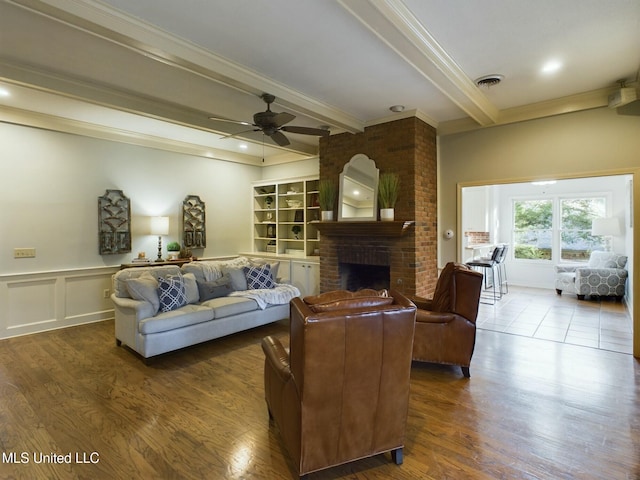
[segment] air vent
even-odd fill
[[[497,85],[504,79],[503,75],[495,74],[487,75],[479,78],[475,80],[476,85],[480,87],[484,87],[489,88]]]

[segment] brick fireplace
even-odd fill
[[[383,266],[388,270],[389,286],[408,294],[428,295],[433,292],[437,278],[437,210],[436,133],[434,128],[415,117],[411,117],[383,124],[367,127],[363,133],[334,135],[320,139],[320,179],[333,179],[338,184],[340,172],[354,154],[362,153],[374,160],[380,173],[393,172],[400,174],[401,190],[395,209],[395,220],[414,222],[409,227],[400,231],[385,229],[381,222],[367,222],[367,227],[357,227],[346,233],[342,228],[332,232],[322,231],[320,246],[320,288],[322,292],[345,288],[345,270],[352,269],[351,265]],[[368,276],[377,279],[377,274]]]
[[[350,244],[338,245],[336,249],[338,253],[338,265],[341,281],[341,288],[354,291],[361,288],[390,289],[391,248],[385,246],[372,246],[371,248],[363,249]]]

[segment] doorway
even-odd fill
[[[513,207],[515,199],[540,198],[557,199],[591,195],[595,192],[608,198],[607,215],[619,218],[622,229],[620,235],[611,239],[612,250],[628,256],[627,268],[629,273],[625,303],[628,308],[630,331],[627,325],[620,324],[620,330],[627,333],[615,332],[615,335],[627,336],[620,341],[622,347],[613,346],[608,337],[610,326],[605,326],[605,335],[594,336],[595,329],[585,335],[584,344],[590,346],[605,345],[596,347],[629,353],[628,343],[633,337],[634,300],[633,292],[634,238],[633,223],[633,174],[628,174],[559,179],[553,182],[508,182],[485,185],[459,186],[459,228],[461,240],[458,246],[458,257],[464,262],[477,251],[469,247],[468,239],[487,238],[487,247],[499,243],[514,244],[513,227],[514,211]],[[559,253],[552,258],[529,261],[515,256],[516,248],[511,248],[506,264],[510,286],[532,289],[528,297],[542,299],[535,294],[549,292],[547,306],[549,318],[554,315],[556,295],[554,290],[555,263],[561,263]],[[486,329],[512,333],[523,332],[530,336],[544,336],[546,330],[559,341],[580,342],[575,333],[575,328],[580,328],[579,321],[573,325],[574,331],[567,325],[557,325],[555,331],[545,322],[541,312],[544,302],[539,302],[536,314],[524,314],[527,309],[520,301],[517,306],[512,297],[510,308],[518,310],[530,320],[528,325],[513,323],[513,317],[500,317],[500,304],[491,312],[485,312],[479,316],[479,329],[484,322]],[[613,310],[614,315],[620,315],[620,305],[599,304],[596,300],[581,304],[573,295],[564,306],[573,316],[577,307],[583,308],[582,313],[604,312],[603,320],[606,325],[609,313]]]

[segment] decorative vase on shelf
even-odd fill
[[[383,221],[394,221],[394,208],[381,208],[380,211],[380,220]]]
[[[321,213],[321,221],[333,221],[333,210],[335,206],[337,192],[337,188],[334,182],[328,179],[324,179],[319,181],[319,196],[318,196]]]
[[[394,209],[400,190],[400,179],[398,174],[394,173],[383,173],[379,176],[378,193],[378,198],[380,209],[380,221],[394,221]]]

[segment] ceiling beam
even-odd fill
[[[89,82],[79,78],[73,78],[66,74],[62,74],[22,64],[0,57],[0,79],[7,82],[49,93],[59,95],[93,104],[172,123],[216,134],[225,135],[231,133],[214,128],[215,123],[208,119],[208,113],[151,97],[147,97],[93,82]],[[318,146],[290,139],[291,143],[286,148],[269,144],[273,148],[306,156],[317,156]],[[241,138],[246,141],[258,144],[263,143],[248,135],[237,135],[236,138]]]
[[[0,110],[0,122],[20,125],[95,138],[179,153],[189,155],[256,166],[262,166],[262,159],[253,156],[237,153],[150,135],[106,126],[93,124],[85,121],[79,121],[48,114],[34,112],[3,106]]]
[[[608,106],[608,96],[618,87],[609,87],[592,91],[522,106],[501,110],[496,123],[487,127],[504,125],[575,112]],[[443,136],[475,130],[483,127],[467,118],[439,123],[437,129],[438,135]]]
[[[338,0],[341,5],[394,51],[427,80],[434,85],[455,104],[479,124],[483,126],[490,125],[497,121],[499,114],[498,110],[466,75],[460,67],[437,42],[401,0],[373,0],[353,2],[345,0]]]
[[[258,96],[265,92],[275,95],[278,99],[278,104],[285,106],[295,112],[317,120],[320,124],[324,124],[353,133],[361,132],[364,128],[362,121],[335,107],[326,104],[251,70],[214,54],[191,43],[182,40],[150,25],[111,9],[105,5],[89,0],[80,1],[72,0],[7,0],[11,3],[74,27],[139,53],[146,57],[219,83],[247,94]]]

